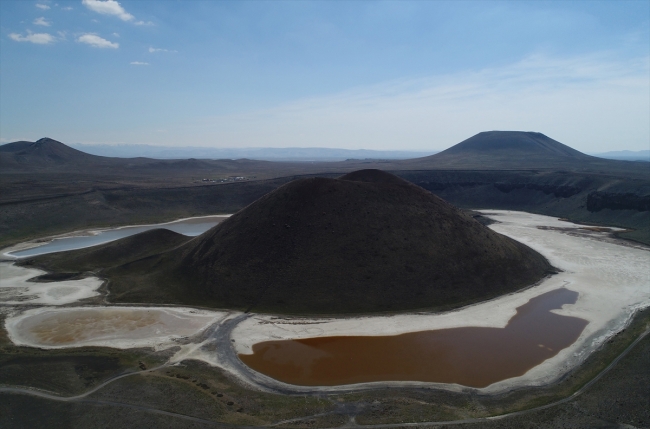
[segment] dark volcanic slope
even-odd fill
[[[131,294],[127,285],[134,283],[157,285],[176,302],[201,302],[205,305],[276,312],[307,313],[340,313],[386,311],[452,306],[490,297],[531,284],[546,274],[551,268],[543,257],[525,246],[493,232],[438,197],[393,175],[376,170],[367,170],[349,174],[338,179],[314,178],[293,181],[268,194],[210,231],[167,254],[160,260],[122,267],[114,273],[125,281],[114,283],[112,295],[124,301],[147,299]]]
[[[40,267],[50,271],[63,272],[72,272],[95,271],[128,263],[167,251],[181,245],[192,238],[166,229],[159,228],[147,231],[101,245],[77,250],[43,255],[31,258],[23,263]]]

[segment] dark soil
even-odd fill
[[[133,349],[126,351],[100,347],[85,347],[69,349],[45,350],[31,347],[15,346],[8,337],[6,329],[0,329],[0,385],[33,388],[40,389],[65,396],[82,393],[113,377],[128,372],[137,372],[140,363],[152,367],[162,364],[168,356],[168,352],[154,352],[153,350]],[[4,317],[0,317],[0,326],[4,327]],[[0,427],[4,427],[1,422]]]
[[[123,302],[144,301],[165,297],[165,302],[188,303],[280,313],[355,313],[450,307],[492,297],[532,284],[551,272],[552,268],[542,256],[523,245],[493,232],[456,208],[426,191],[395,176],[375,170],[355,173],[338,179],[315,178],[296,180],[267,195],[196,239],[162,256],[139,260],[107,271],[112,299]]]
[[[112,267],[158,254],[182,245],[192,238],[166,229],[161,229],[150,230],[101,245],[72,251],[60,252],[38,256],[20,262],[21,265],[34,266],[57,272],[40,276],[34,279],[38,281],[59,281],[75,277],[79,273],[64,272],[70,270],[98,272],[102,269]]]
[[[620,236],[650,245],[650,213],[647,202],[650,191],[650,169],[647,162],[607,160],[582,154],[542,134],[521,132],[489,132],[476,135],[435,156],[401,161],[351,160],[343,162],[273,162],[242,160],[161,160],[142,158],[111,158],[89,155],[50,139],[42,139],[37,142],[17,142],[0,146],[0,247],[23,241],[86,228],[162,222],[185,217],[235,212],[296,177],[334,177],[354,170],[373,168],[391,171],[460,207],[471,208],[505,208],[562,217],[577,221],[631,228]],[[246,177],[242,182],[215,183],[236,176]]]
[[[479,395],[466,392],[451,392],[433,389],[381,389],[351,394],[314,396],[270,394],[247,389],[236,382],[220,369],[195,361],[184,361],[180,366],[164,368],[155,372],[118,380],[83,400],[66,403],[18,394],[0,394],[0,427],[7,428],[46,427],[51,428],[108,428],[121,427],[190,428],[225,427],[229,424],[262,427],[284,420],[300,417],[306,418],[279,427],[313,428],[318,427],[343,427],[352,416],[359,425],[407,423],[452,420],[490,416],[539,406],[567,397],[598,373],[649,325],[646,311],[636,317],[631,326],[590,357],[585,364],[555,385],[529,388],[497,396]],[[650,381],[650,337],[646,337],[609,372],[581,395],[571,401],[550,408],[495,420],[470,424],[433,427],[572,429],[593,428],[650,427],[650,414],[647,405]],[[161,416],[150,410],[161,410],[212,420],[214,424],[188,421],[176,416]],[[65,385],[78,376],[72,372],[67,380],[61,380]],[[52,378],[45,372],[39,372],[40,378]],[[118,356],[127,352],[113,351]]]
[[[27,281],[41,283],[56,282],[70,280],[77,280],[83,278],[83,273],[75,272],[59,272],[55,273],[50,273],[31,278]]]
[[[616,175],[559,171],[455,171],[429,170],[427,171],[399,171],[399,176],[428,190],[455,205],[467,209],[500,209],[524,211],[546,215],[581,223],[628,228],[627,232],[619,233],[620,237],[650,244],[650,211],[641,203],[650,197],[650,172],[646,179],[632,178],[624,178]],[[598,207],[588,204],[594,195],[605,195],[598,189],[607,189],[607,194],[600,199]]]

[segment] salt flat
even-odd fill
[[[57,309],[44,307],[27,311],[18,316],[7,318],[5,325],[10,338],[15,344],[50,349],[86,346],[102,346],[122,349],[138,347],[152,347],[158,350],[179,344],[173,340],[197,334],[207,327],[223,319],[227,313],[184,308],[136,307],[78,307]]]
[[[563,287],[580,293],[577,302],[554,311],[558,314],[583,318],[590,322],[575,343],[520,377],[499,382],[479,390],[487,392],[496,392],[520,385],[539,385],[551,382],[571,368],[579,364],[593,351],[626,326],[636,310],[650,305],[650,250],[611,238],[608,233],[595,231],[590,227],[559,220],[551,217],[513,211],[481,210],[484,214],[498,222],[490,226],[493,230],[526,244],[546,257],[551,263],[562,271],[525,290],[447,313],[415,313],[386,316],[375,316],[348,318],[300,318],[259,315],[244,320],[233,331],[232,335],[237,353],[252,354],[252,344],[268,340],[295,339],[324,336],[359,335],[394,335],[416,331],[471,326],[496,327],[503,328],[519,307],[540,294]],[[200,359],[210,361],[210,356],[201,353]],[[455,390],[461,386],[442,385]],[[406,384],[396,382],[382,384]]]
[[[95,229],[86,229],[48,237],[17,244],[3,250],[2,256],[11,260],[26,257],[90,247],[102,244],[149,230],[159,228],[167,229],[184,235],[191,236],[199,235],[232,215],[226,215],[218,215],[184,218],[165,223],[137,225],[127,225],[113,228]]]
[[[95,277],[89,277],[77,280],[70,280],[41,283],[27,281],[30,279],[47,273],[39,269],[21,267],[7,262],[0,262],[0,304],[30,304],[63,305],[99,295],[98,289],[104,281]]]
[[[248,383],[261,388],[278,387],[298,391],[315,389],[287,385],[259,374],[251,376],[231,361],[225,360],[223,351],[233,346],[236,353],[251,354],[253,345],[262,341],[332,336],[371,335],[395,335],[410,332],[470,326],[504,328],[519,307],[541,294],[563,287],[579,293],[576,303],[553,311],[558,314],[583,318],[589,322],[576,342],[522,376],[498,382],[479,390],[487,393],[504,391],[516,386],[548,384],[582,362],[592,352],[627,325],[636,311],[650,305],[650,248],[613,238],[608,232],[544,216],[512,211],[482,210],[484,214],[499,222],[489,226],[493,230],[524,243],[541,253],[561,272],[521,291],[446,313],[415,312],[404,314],[341,318],[313,318],[270,315],[252,315],[248,318],[238,312],[225,312],[166,307],[86,307],[57,309],[49,308],[33,309],[6,319],[5,323],[11,339],[17,344],[48,348],[74,347],[92,345],[120,348],[139,347],[167,348],[179,344],[176,340],[203,332],[208,326],[217,327],[235,319],[237,323],[229,337],[216,343],[213,338],[194,343],[187,341],[171,360],[196,359],[224,368]],[[10,302],[17,304],[28,302],[51,304],[67,303],[95,294],[101,282],[98,278],[50,283],[31,283],[26,280],[44,272],[1,263],[0,290],[13,288],[31,300]],[[325,391],[353,390],[371,385],[435,385],[444,389],[460,390],[465,387],[457,385],[411,382],[378,382],[353,385],[319,388]],[[81,291],[64,295],[65,287],[81,287]],[[217,347],[202,347],[210,343]]]

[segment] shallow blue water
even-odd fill
[[[124,227],[119,229],[114,229],[102,231],[98,235],[88,236],[67,237],[53,240],[40,246],[20,251],[10,253],[11,256],[22,258],[50,253],[72,250],[94,246],[102,244],[153,229],[160,228],[167,229],[188,236],[197,236],[208,230],[224,219],[214,218],[207,218],[194,218],[168,223],[143,226]]]

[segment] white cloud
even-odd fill
[[[178,52],[175,50],[171,50],[160,48],[149,47],[149,50],[148,48],[149,53],[161,52],[176,53]]]
[[[120,46],[118,43],[114,43],[94,34],[84,34],[77,39],[77,42],[84,43],[96,48],[107,48],[116,49]]]
[[[131,65],[142,66],[147,66],[150,64],[146,62],[134,61],[130,63]]]
[[[49,44],[55,42],[56,39],[51,35],[47,33],[32,33],[28,31],[26,37],[20,34],[14,33],[9,34],[9,37],[13,40],[19,42],[28,42],[36,44]]]
[[[66,40],[66,34],[68,34],[64,31],[58,31],[57,34],[58,34],[60,39],[62,40]]]
[[[91,10],[98,13],[107,15],[111,15],[119,17],[122,21],[130,21],[134,19],[134,16],[127,12],[125,10],[117,1],[113,0],[108,0],[104,1],[98,0],[82,0],[82,4]]]
[[[538,131],[584,152],[596,152],[619,146],[634,150],[645,149],[650,138],[650,57],[621,60],[604,53],[586,56],[566,58],[532,55],[516,63],[501,67],[414,80],[399,80],[322,97],[298,100],[265,110],[206,118],[196,129],[203,129],[205,139],[227,141],[234,146],[296,146],[395,149],[427,150],[444,149],[478,132],[490,130],[513,130]]]
[[[49,6],[45,4],[36,4],[36,7],[42,9],[42,10],[46,10],[50,9],[50,6]]]
[[[50,26],[51,24],[50,22],[46,21],[47,20],[43,17],[38,17],[40,18],[36,18],[33,22],[34,25],[45,26]]]
[[[65,7],[63,7],[62,10],[64,10],[68,11],[73,10],[73,8],[69,6]]]
[[[120,37],[119,33],[115,33],[117,32],[111,34],[115,37]]]
[[[139,21],[135,22],[135,25],[142,26],[153,26],[154,24],[153,22],[149,21]]]

